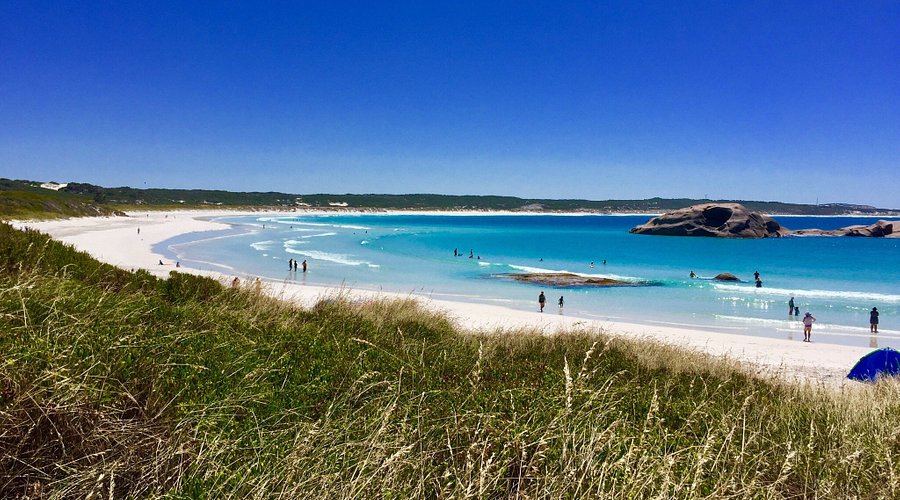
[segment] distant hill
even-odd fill
[[[28,181],[0,179],[0,219],[41,219],[57,217],[112,215],[118,213],[112,208],[99,203],[90,197],[58,190],[42,188],[39,183]]]
[[[386,210],[488,210],[556,212],[621,213],[660,213],[700,203],[717,202],[739,202],[751,210],[771,214],[818,215],[865,215],[900,214],[900,211],[853,204],[834,204],[810,205],[763,201],[694,199],[684,198],[675,199],[655,198],[640,200],[526,199],[509,196],[414,194],[399,195],[379,194],[293,194],[277,192],[233,192],[216,190],[160,189],[139,189],[127,187],[110,188],[84,183],[69,183],[56,191],[40,188],[37,182],[0,180],[4,183],[13,183],[31,193],[46,194],[51,200],[54,193],[67,200],[99,209],[127,209],[134,206],[151,208],[220,206],[234,208],[314,208]]]

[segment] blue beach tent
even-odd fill
[[[848,378],[865,382],[874,382],[879,375],[884,376],[895,376],[900,374],[900,352],[890,348],[882,348],[874,351],[861,358],[848,374]]]

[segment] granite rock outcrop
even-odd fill
[[[696,236],[734,238],[756,238],[781,237],[791,233],[772,218],[746,209],[743,205],[735,203],[707,203],[693,206],[673,211],[654,218],[643,224],[630,229],[630,233],[641,234],[676,236]]]
[[[631,229],[630,233],[672,236],[695,236],[733,238],[761,238],[791,236],[836,236],[886,238],[900,238],[900,221],[880,220],[870,225],[854,225],[833,230],[813,229],[790,230],[782,226],[772,218],[749,210],[739,203],[706,203],[692,206],[663,214]]]
[[[836,236],[859,237],[890,238],[900,238],[900,221],[880,220],[871,225],[854,225],[841,228],[835,230],[805,229],[798,230],[790,232],[792,235],[803,236]]]

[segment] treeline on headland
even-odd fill
[[[527,331],[461,333],[442,315],[421,309],[411,301],[353,302],[337,295],[305,310],[266,296],[262,286],[224,287],[213,279],[174,272],[166,280],[109,266],[35,231],[20,231],[0,225],[0,498],[159,497],[185,498],[304,497],[364,498],[537,497],[562,498],[767,498],[896,498],[900,484],[900,386],[887,382],[845,393],[788,385],[754,377],[722,361],[648,343],[617,339],[595,331],[549,336]]]
[[[209,207],[250,208],[300,208],[368,210],[462,210],[615,213],[661,213],[700,203],[736,201],[753,211],[772,214],[816,215],[874,214],[889,214],[897,211],[861,205],[839,204],[812,205],[762,201],[649,198],[642,200],[525,199],[511,196],[415,194],[398,195],[384,194],[294,194],[274,192],[234,192],[214,190],[110,188],[82,183],[70,183],[56,191],[40,188],[37,182],[0,179],[0,197],[8,197],[12,191],[26,191],[32,193],[47,192],[48,196],[109,210],[127,210],[138,206],[142,208]],[[0,210],[9,204],[1,203]]]

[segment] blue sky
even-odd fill
[[[702,197],[815,202],[850,202],[900,208],[900,5],[899,1],[809,2],[521,2],[209,2],[47,2],[6,0],[0,4],[0,177],[89,182],[109,186],[203,188],[320,193],[400,193],[497,194],[546,198],[589,198]]]

